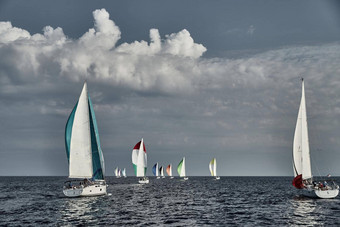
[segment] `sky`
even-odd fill
[[[340,2],[327,0],[281,0],[246,0],[210,1],[206,0],[86,1],[21,0],[9,1],[0,0],[0,175],[47,176],[68,176],[68,166],[64,141],[64,132],[67,119],[79,97],[83,84],[87,80],[89,92],[96,114],[101,145],[104,155],[107,175],[112,175],[115,167],[126,168],[129,176],[133,175],[131,153],[135,144],[143,137],[148,155],[148,176],[155,162],[165,167],[171,162],[175,168],[182,157],[186,157],[186,171],[189,176],[209,176],[208,164],[212,158],[217,158],[217,174],[223,176],[292,176],[292,144],[301,94],[301,77],[305,77],[305,83],[312,171],[315,176],[330,174],[340,176],[340,138]]]

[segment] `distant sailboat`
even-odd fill
[[[311,171],[309,144],[308,133],[307,118],[305,97],[304,82],[302,78],[302,94],[301,99],[295,131],[294,137],[293,148],[293,160],[294,176],[293,185],[297,188],[302,190],[303,195],[314,198],[333,198],[337,196],[339,192],[339,187],[334,181],[328,182],[326,181],[317,183],[313,181],[313,177]]]
[[[115,174],[116,178],[120,178],[121,176],[121,170],[117,167],[115,170]]]
[[[182,176],[184,180],[188,180],[188,177],[186,177],[185,162],[185,157],[183,157],[183,158],[178,165],[177,170],[177,171],[181,178]]]
[[[172,176],[172,164],[169,164],[167,167],[166,171],[168,175],[169,177],[170,175],[170,179],[171,179],[175,178]]]
[[[104,177],[104,159],[100,144],[97,124],[94,111],[91,100],[88,94],[86,81],[85,82],[78,101],[72,111],[68,119],[65,129],[65,143],[67,156],[69,164],[69,178],[78,180],[72,180],[65,182],[63,192],[67,197],[106,195],[107,186]]]
[[[140,178],[138,183],[145,184],[149,183],[149,179],[146,177],[147,163],[147,156],[145,146],[143,140],[143,139],[135,145],[132,152],[132,161],[135,172],[135,175]]]
[[[152,171],[155,177],[156,175],[157,179],[160,179],[159,175],[158,166],[158,162],[153,166]]]
[[[209,164],[209,168],[211,175],[211,176],[215,177],[216,180],[219,180],[220,178],[221,177],[217,176],[216,167],[217,163],[216,162],[216,158],[213,158]]]
[[[127,177],[126,174],[126,169],[125,167],[122,171],[122,176],[126,178]]]
[[[164,169],[162,165],[159,170],[160,172],[161,177],[164,178],[165,178],[164,173]]]

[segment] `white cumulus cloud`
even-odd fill
[[[206,49],[202,44],[195,43],[189,32],[184,29],[180,32],[167,35],[163,41],[157,29],[150,29],[150,41],[138,41],[116,45],[121,36],[120,30],[110,18],[108,12],[104,9],[93,11],[94,27],[90,29],[78,39],[74,40],[67,38],[60,27],[55,29],[47,25],[43,30],[43,34],[36,34],[32,35],[27,31],[12,26],[10,22],[0,22],[0,54],[5,60],[2,64],[10,69],[2,74],[11,80],[15,77],[20,80],[27,80],[31,77],[56,77],[60,76],[72,80],[95,80],[115,86],[119,86],[142,91],[147,90],[156,90],[166,92],[173,92],[191,89],[192,71]],[[18,58],[20,63],[17,63]]]

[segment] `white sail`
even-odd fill
[[[90,129],[89,109],[87,89],[87,84],[85,83],[82,90],[78,103],[73,122],[71,139],[70,146],[69,169],[69,178],[91,178],[93,173],[92,158],[91,138]]]
[[[122,171],[123,178],[124,177],[126,177],[126,169],[125,167]]]
[[[216,171],[216,158],[214,158],[214,160],[213,158],[209,164],[209,169],[212,177],[213,176],[217,176]]]
[[[114,172],[116,177],[118,177],[118,167],[117,167]]]
[[[144,145],[143,140],[142,138],[138,153],[137,164],[137,177],[144,177],[145,175],[145,169],[147,166],[147,159],[146,152],[144,150]]]
[[[296,176],[302,174],[302,179],[307,179],[312,178],[310,158],[309,144],[308,135],[308,127],[307,120],[306,105],[305,98],[304,81],[302,81],[302,92],[300,106],[296,125],[294,137],[293,148],[293,159],[294,175]]]

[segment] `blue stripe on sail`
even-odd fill
[[[78,102],[77,102],[68,118],[65,128],[65,142],[66,152],[68,161],[69,163],[70,150],[70,146],[72,131],[73,124],[75,113],[77,108]]]
[[[156,168],[157,164],[155,164],[152,169],[152,171],[154,175],[155,176],[156,176],[157,166]]]
[[[93,179],[104,179],[104,160],[102,151],[100,145],[98,130],[95,115],[90,97],[88,96],[89,107],[90,119],[91,142],[92,150],[92,155],[93,175]]]

